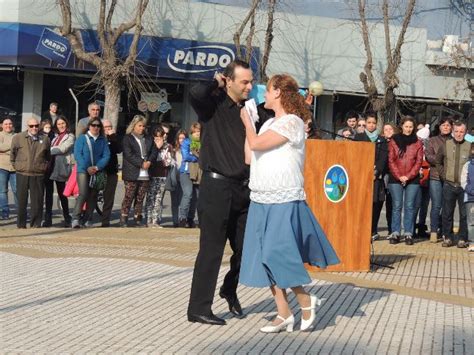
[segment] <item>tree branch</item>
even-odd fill
[[[112,23],[112,19],[115,9],[117,2],[117,0],[112,0],[107,16],[106,23],[106,28],[105,28],[109,36],[112,32],[111,23]]]
[[[256,12],[257,11],[253,12],[250,21],[250,27],[248,35],[246,39],[246,54],[245,52],[246,61],[249,63],[251,59],[253,52],[252,44],[255,32],[255,20]]]
[[[370,44],[368,27],[365,14],[365,0],[358,0],[359,13],[361,21],[362,31],[362,36],[365,50],[367,55],[367,59],[366,63],[364,67],[364,72],[360,74],[360,79],[364,86],[365,91],[368,93],[369,99],[376,97],[378,93],[375,82],[372,72],[373,62],[373,57]]]
[[[105,59],[109,58],[109,54],[110,50],[108,42],[105,35],[105,18],[106,4],[106,0],[101,0],[100,2],[99,19],[97,31],[98,35],[104,58]]]
[[[251,7],[249,11],[238,29],[234,34],[233,38],[237,53],[236,54],[238,59],[242,59],[242,54],[241,47],[240,38],[247,24],[253,15],[254,16],[259,4],[260,4],[261,0],[253,0]]]
[[[275,11],[276,5],[277,0],[269,0],[268,8],[268,12],[267,27],[265,37],[264,51],[260,69],[260,74],[262,82],[267,82],[268,78],[266,73],[266,69],[268,64],[270,52],[272,48],[272,42],[274,37],[273,32],[274,15]]]
[[[382,8],[383,12],[383,19],[385,38],[385,45],[387,62],[389,67],[393,66],[392,65],[392,58],[391,43],[390,36],[389,17],[388,4],[388,0],[384,0]]]
[[[401,62],[401,48],[405,40],[405,35],[413,13],[416,4],[416,0],[409,0],[403,22],[401,30],[399,34],[396,46],[393,53],[393,57],[392,61],[396,69],[397,70]]]
[[[143,28],[142,23],[142,17],[145,10],[148,4],[149,0],[140,0],[138,5],[137,10],[136,16],[134,21],[136,26],[132,42],[130,46],[129,53],[123,65],[123,70],[127,72],[133,66],[135,61],[137,57],[137,49],[140,36]]]

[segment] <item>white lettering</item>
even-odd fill
[[[193,52],[189,51],[186,55],[185,59],[183,60],[183,64],[185,65],[189,64],[194,65],[194,59]]]
[[[219,58],[219,66],[223,68],[227,67],[227,66],[232,60],[230,56],[226,54],[225,54]]]
[[[210,67],[212,66],[216,66],[217,62],[218,64],[218,58],[217,54],[213,53],[209,53],[207,59],[207,63],[206,65]]]
[[[174,63],[178,63],[180,60],[184,59],[185,55],[185,52],[181,50],[176,50],[174,59]]]
[[[202,52],[197,52],[195,64],[200,66],[204,66],[206,65],[205,63],[206,57],[206,53]]]

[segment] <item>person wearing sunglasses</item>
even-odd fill
[[[366,131],[366,119],[363,117],[358,119],[356,129],[356,134],[359,133],[365,133]]]
[[[27,122],[27,130],[18,134],[13,137],[10,155],[10,160],[16,172],[17,184],[17,195],[18,203],[17,228],[26,228],[27,216],[28,195],[30,195],[30,225],[33,229],[41,227],[43,215],[44,182],[46,170],[51,159],[50,146],[50,140],[47,136],[38,134],[40,126],[37,118],[30,118]]]
[[[87,133],[79,136],[76,141],[74,147],[74,156],[76,160],[77,168],[77,182],[79,190],[79,195],[76,202],[73,214],[72,228],[80,228],[82,223],[83,226],[88,227],[92,225],[92,214],[96,204],[98,191],[94,188],[90,188],[90,181],[91,177],[104,169],[108,163],[110,158],[110,152],[107,141],[103,133],[103,125],[100,119],[96,118],[89,121]],[[81,221],[82,208],[85,202],[87,207]]]

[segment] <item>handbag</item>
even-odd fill
[[[64,182],[68,180],[71,174],[72,169],[71,165],[68,161],[67,157],[63,155],[56,155],[54,159],[55,159],[54,162],[53,169],[50,176],[50,180]]]
[[[171,165],[168,171],[164,187],[165,191],[175,191],[178,186],[178,170],[175,165]]]
[[[97,174],[92,175],[89,182],[89,187],[95,189],[99,191],[104,190],[107,182],[107,176],[105,172],[103,171],[99,171],[95,173]],[[92,165],[94,165],[94,162],[92,146],[89,139],[86,133],[85,138],[90,152],[90,156]]]

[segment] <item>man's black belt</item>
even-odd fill
[[[248,179],[242,180],[237,179],[228,177],[225,176],[214,172],[209,171],[205,171],[204,174],[205,175],[211,178],[226,181],[235,184],[244,186],[248,186],[249,181]]]

